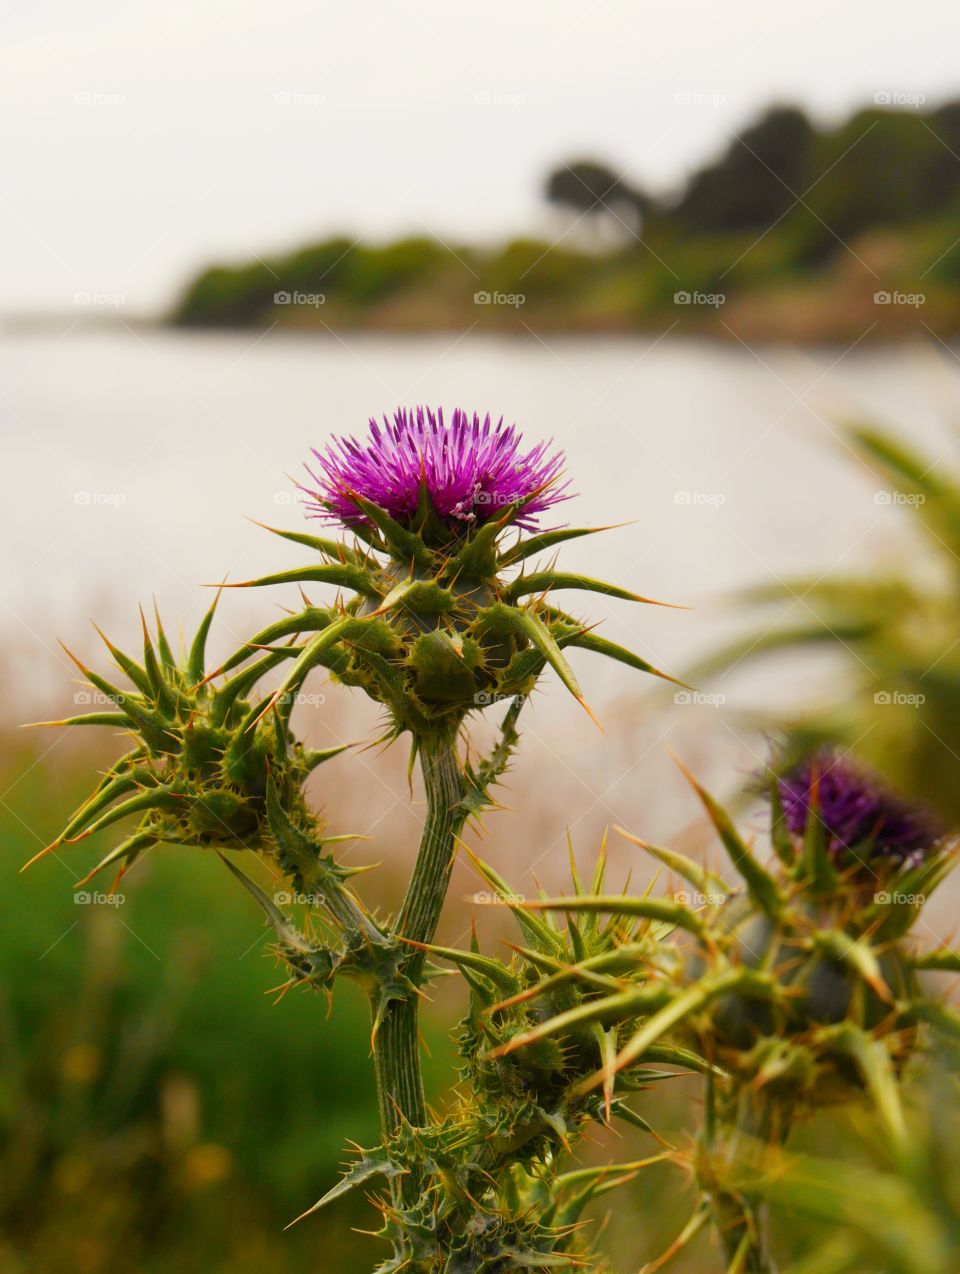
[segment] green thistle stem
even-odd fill
[[[761,1197],[733,1186],[741,1158],[741,1141],[782,1144],[789,1129],[789,1120],[776,1102],[763,1092],[744,1090],[737,1099],[730,1123],[723,1121],[716,1133],[710,1137],[710,1145],[703,1148],[698,1163],[700,1183],[709,1199],[715,1225],[728,1265],[745,1274],[778,1274],[770,1247],[768,1208]]]
[[[427,944],[433,940],[446,896],[453,863],[455,835],[464,821],[459,806],[464,794],[455,734],[420,744],[420,759],[426,792],[426,816],[418,856],[396,928],[396,934]],[[416,1127],[426,1122],[418,1033],[418,997],[411,995],[407,999],[390,1001],[375,1040],[374,1050],[381,1126],[385,1137],[390,1136],[404,1120]],[[419,985],[426,953],[414,952],[403,970],[414,985]]]

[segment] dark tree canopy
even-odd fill
[[[709,232],[764,228],[786,213],[807,188],[815,133],[812,125],[800,110],[789,107],[778,107],[770,110],[756,123],[737,136],[720,159],[691,176],[679,200],[670,211],[672,216],[687,230]]]
[[[629,217],[631,223],[645,212],[648,200],[642,192],[629,184],[611,168],[604,164],[590,160],[580,160],[559,166],[548,177],[545,190],[548,201],[593,216],[605,215],[623,219]]]

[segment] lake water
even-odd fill
[[[362,429],[369,414],[421,401],[501,412],[535,438],[551,435],[566,451],[576,498],[563,508],[564,520],[632,525],[563,549],[563,563],[617,580],[644,594],[697,607],[692,615],[593,599],[587,604],[611,632],[673,666],[712,641],[720,622],[713,601],[737,585],[871,562],[900,543],[909,515],[876,501],[877,482],[846,453],[836,430],[844,416],[880,420],[927,441],[938,455],[953,443],[944,431],[960,404],[960,365],[946,350],[901,349],[801,352],[675,340],[332,337],[184,334],[146,328],[86,330],[65,327],[6,336],[0,348],[0,426],[4,437],[6,531],[0,543],[4,584],[0,618],[5,634],[50,646],[52,635],[74,634],[80,620],[121,598],[120,631],[135,631],[129,605],[156,595],[165,614],[191,625],[206,599],[196,585],[294,565],[301,555],[244,520],[244,515],[283,527],[302,524],[290,476],[299,477],[310,448],[334,433]]]
[[[7,695],[63,706],[71,668],[55,644],[63,636],[83,655],[102,661],[87,618],[104,619],[119,642],[137,641],[136,604],[156,596],[170,628],[193,628],[210,595],[196,586],[224,576],[237,580],[297,564],[305,555],[245,521],[243,515],[281,526],[303,525],[291,486],[311,448],[335,432],[362,430],[369,414],[420,401],[502,412],[535,439],[550,435],[566,450],[577,499],[565,507],[564,520],[631,525],[563,549],[564,564],[694,608],[672,611],[571,594],[570,609],[602,621],[604,633],[676,672],[744,620],[721,599],[736,587],[808,572],[860,568],[911,550],[908,513],[877,499],[877,481],[845,452],[837,427],[842,418],[872,419],[902,429],[949,462],[960,393],[960,368],[950,351],[904,348],[797,352],[680,340],[305,337],[271,334],[195,335],[148,329],[81,330],[7,333],[0,347],[0,400],[5,464],[1,638],[12,662]],[[543,848],[523,860],[538,863],[573,828],[579,844],[594,845],[605,824],[620,820],[657,837],[696,813],[665,752],[674,744],[706,779],[729,791],[737,767],[754,765],[758,746],[738,725],[736,693],[720,711],[687,713],[667,704],[661,716],[640,711],[634,691],[649,680],[585,655],[575,661],[586,693],[608,726],[605,742],[558,687],[549,687],[527,714],[528,746],[514,776],[528,814],[499,853],[504,866],[521,852],[517,839],[535,835]],[[385,818],[396,842],[413,838],[401,758],[375,773],[340,822],[382,836]],[[272,591],[225,598],[215,643],[220,651],[246,638],[295,595]],[[746,680],[756,696],[759,673]]]

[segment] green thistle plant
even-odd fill
[[[351,532],[351,542],[281,529],[277,534],[312,551],[313,562],[241,586],[328,584],[342,591],[332,606],[312,604],[269,625],[211,673],[204,669],[204,652],[213,606],[186,655],[175,660],[161,628],[155,642],[146,632],[142,665],[107,643],[133,690],[124,691],[81,665],[86,678],[110,702],[110,710],[51,724],[113,726],[134,735],[134,746],[114,765],[47,852],[138,815],[136,830],[96,866],[129,868],[146,849],[164,842],[214,848],[264,913],[289,971],[289,983],[328,992],[337,975],[357,980],[370,998],[382,1145],[348,1174],[352,1185],[380,1172],[392,1185],[384,1231],[394,1255],[382,1268],[418,1274],[543,1269],[566,1265],[575,1202],[607,1187],[608,1174],[554,1181],[563,1118],[575,1125],[600,1099],[567,1108],[560,1095],[572,1075],[598,1060],[589,1049],[578,1059],[575,1037],[536,1082],[516,1063],[488,1063],[474,1074],[486,1103],[438,1122],[428,1118],[421,1080],[417,1008],[461,830],[494,802],[490,792],[509,765],[523,703],[548,665],[583,706],[587,707],[564,650],[588,649],[655,676],[665,675],[546,600],[555,590],[573,589],[636,601],[649,600],[591,577],[527,567],[529,559],[592,531],[583,527],[537,531],[537,517],[567,496],[558,484],[564,457],[542,445],[522,454],[517,430],[455,412],[450,422],[421,408],[372,430],[368,442],[337,442],[317,456],[313,510]],[[390,924],[375,922],[346,883],[351,874],[325,848],[343,837],[326,837],[304,802],[302,783],[314,767],[345,749],[310,752],[290,732],[290,713],[306,678],[319,667],[343,684],[361,688],[387,711],[386,739],[408,734],[425,783],[426,813],[420,847],[403,904]],[[229,855],[246,848],[260,854],[314,902],[322,931],[304,933]],[[480,761],[460,761],[458,738],[471,714],[507,701],[496,746]],[[493,1217],[470,1201],[496,1173],[513,1184],[498,1199]],[[503,974],[518,991],[538,962],[528,953],[520,970]],[[279,686],[256,702],[251,695],[274,669],[282,672]],[[515,1071],[519,1077],[499,1095],[489,1085]],[[525,1154],[507,1171],[512,1146]]]
[[[635,841],[693,888],[679,900],[604,897],[549,899],[523,903],[524,908],[666,918],[694,939],[688,947],[660,953],[653,967],[642,954],[633,970],[614,980],[607,994],[578,1010],[579,1023],[605,1023],[616,1031],[617,1047],[579,1088],[612,1087],[619,1073],[652,1058],[664,1044],[707,1058],[707,1118],[693,1159],[701,1196],[682,1241],[689,1241],[712,1217],[732,1268],[753,1274],[773,1271],[762,1198],[738,1187],[734,1164],[753,1141],[782,1145],[796,1121],[818,1106],[868,1096],[881,1117],[889,1142],[901,1154],[907,1149],[898,1078],[905,1062],[921,1048],[923,1024],[951,1038],[960,1034],[960,1020],[925,994],[916,974],[922,969],[960,969],[960,954],[948,951],[918,956],[911,935],[924,904],[952,868],[956,855],[921,811],[900,801],[851,764],[834,760],[830,779],[822,756],[811,766],[770,783],[770,839],[776,855],[773,867],[762,865],[729,816],[697,782],[690,779],[743,885],[732,893],[718,878],[676,852]],[[562,1013],[514,1040],[513,1048],[553,1038],[570,1018]]]
[[[592,533],[589,528],[558,529],[503,543],[510,532],[535,530],[534,517],[566,496],[556,486],[563,456],[546,457],[543,445],[521,455],[516,430],[455,412],[450,425],[423,408],[399,413],[381,429],[373,421],[366,448],[356,441],[336,442],[316,456],[321,476],[311,475],[319,490],[311,493],[318,516],[347,525],[356,539],[352,545],[297,533],[279,533],[318,552],[322,562],[249,581],[244,587],[323,582],[353,591],[333,608],[307,607],[260,632],[249,645],[293,661],[262,713],[297,691],[314,668],[323,667],[338,681],[361,688],[388,711],[387,737],[412,736],[411,764],[419,756],[427,794],[427,815],[419,856],[394,931],[414,943],[432,941],[446,894],[458,835],[468,818],[484,809],[487,789],[507,763],[518,711],[548,664],[582,705],[587,705],[562,648],[579,647],[614,658],[644,672],[665,676],[643,659],[601,638],[544,599],[555,589],[579,589],[635,601],[649,600],[603,581],[548,569],[525,572],[526,560],[565,541]],[[375,1047],[383,1127],[389,1135],[403,1118],[417,1128],[427,1122],[418,1062],[416,996],[406,995],[378,1017]],[[457,735],[469,715],[507,699],[516,702],[507,719],[506,750],[479,783],[471,783],[457,757]],[[408,958],[408,977],[416,985],[424,958],[415,952]],[[314,632],[304,643],[275,647],[272,643]],[[219,670],[229,672],[248,656],[242,650]]]

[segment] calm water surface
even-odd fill
[[[310,449],[334,432],[362,429],[370,413],[419,400],[503,413],[535,438],[552,435],[567,452],[573,487],[580,493],[563,517],[586,523],[631,522],[628,526],[564,550],[564,564],[620,581],[644,594],[692,605],[692,613],[592,600],[583,609],[603,618],[607,634],[676,669],[733,623],[715,601],[735,586],[813,571],[859,567],[907,545],[904,512],[877,500],[877,481],[846,454],[836,432],[839,419],[855,416],[903,426],[942,456],[954,443],[946,428],[957,414],[960,366],[948,352],[913,349],[800,352],[673,340],[327,337],[183,334],[147,329],[82,330],[65,328],[6,335],[0,347],[0,417],[4,442],[3,637],[23,649],[20,661],[26,676],[50,660],[57,636],[74,636],[82,650],[93,647],[76,634],[89,615],[113,616],[113,632],[125,639],[136,631],[130,603],[156,597],[173,626],[194,624],[207,597],[196,585],[294,565],[299,556],[243,517],[289,527],[302,524],[291,485]],[[272,614],[279,597],[242,594],[224,606],[225,629]],[[583,671],[588,690],[604,697],[620,685],[594,664]]]

